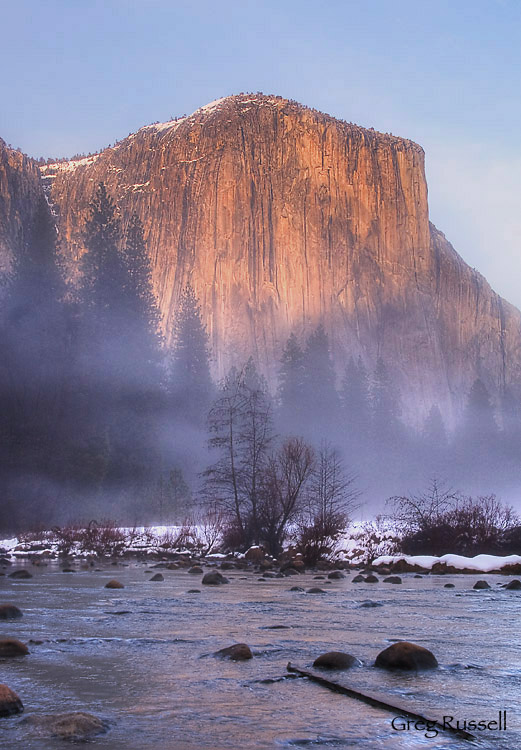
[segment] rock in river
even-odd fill
[[[202,580],[202,584],[209,585],[219,585],[229,583],[229,580],[217,571],[211,571],[204,575]]]
[[[0,716],[7,716],[23,712],[24,708],[22,702],[17,694],[6,685],[4,684],[0,684]]]
[[[249,646],[244,643],[238,643],[220,650],[215,653],[216,656],[223,658],[227,658],[234,661],[240,661],[252,659],[253,655]]]
[[[490,589],[490,585],[484,580],[479,580],[474,584],[473,589],[480,590],[486,589]]]
[[[124,588],[124,585],[116,579],[112,579],[105,584],[105,588],[112,589],[120,589]]]
[[[164,581],[164,576],[160,573],[156,573],[148,580],[156,582]]]
[[[398,642],[393,644],[378,654],[375,662],[375,666],[387,669],[420,670],[437,668],[438,663],[432,652],[425,648],[409,642]]]
[[[341,670],[348,669],[358,664],[358,660],[352,655],[342,652],[332,651],[321,655],[314,661],[313,666],[317,668]]]
[[[17,607],[11,604],[4,604],[0,606],[0,620],[15,619],[20,619],[23,615],[22,611]]]
[[[4,658],[10,657],[21,656],[29,654],[27,646],[20,641],[16,639],[7,638],[9,639],[0,639],[0,658]]]
[[[515,579],[511,581],[505,586],[506,589],[511,590],[520,590],[521,588],[521,581],[517,579]]]
[[[50,715],[32,715],[23,721],[32,726],[39,735],[63,740],[84,742],[108,730],[108,724],[99,718],[91,714],[83,712],[73,712],[69,713]]]
[[[30,579],[34,576],[28,571],[24,569],[18,569],[8,574],[8,577],[16,579]]]
[[[328,579],[337,580],[342,579],[346,577],[344,573],[340,570],[336,570],[331,572],[327,575]]]

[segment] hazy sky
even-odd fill
[[[59,156],[98,150],[148,123],[187,113],[218,97],[243,91],[261,91],[289,97],[344,119],[415,140],[425,148],[431,220],[443,231],[466,261],[484,274],[496,290],[521,308],[521,144],[521,0],[329,0],[321,5],[315,0],[107,0],[0,0],[2,33],[0,49],[0,138],[33,156]]]

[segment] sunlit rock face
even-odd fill
[[[23,244],[31,229],[31,225],[38,199],[41,195],[40,173],[37,166],[31,159],[17,151],[8,147],[0,137],[0,274],[10,269],[13,255]]]
[[[73,263],[82,255],[82,231],[93,191],[102,180],[116,201],[125,225],[134,211],[143,222],[166,332],[170,332],[183,286],[190,280],[200,300],[214,352],[216,375],[221,375],[233,364],[242,364],[251,353],[273,384],[282,347],[292,330],[303,338],[321,321],[329,333],[334,361],[339,375],[349,356],[361,356],[370,370],[381,355],[401,386],[406,416],[417,423],[435,402],[450,420],[457,414],[472,381],[480,375],[497,400],[504,385],[521,383],[520,313],[494,293],[483,278],[464,263],[441,233],[429,224],[423,149],[411,141],[354,126],[282,98],[259,95],[239,95],[215,102],[178,121],[147,126],[98,156],[43,169],[53,203],[59,212],[59,231]]]

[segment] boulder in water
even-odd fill
[[[193,566],[189,568],[187,572],[190,574],[197,575],[201,575],[203,574],[203,570],[201,566],[197,565],[193,565]]]
[[[22,580],[26,579],[30,579],[34,576],[28,571],[24,569],[18,569],[8,574],[8,577],[16,579],[20,579]]]
[[[375,583],[379,582],[379,580],[376,575],[370,574],[369,574],[364,579],[366,583]]]
[[[335,571],[330,572],[327,577],[328,579],[335,580],[343,579],[346,577],[344,573],[343,572],[339,570],[335,570]]]
[[[74,712],[70,713],[49,715],[32,715],[23,721],[32,726],[40,736],[45,736],[62,740],[85,742],[98,735],[107,731],[108,725],[105,721],[91,714],[83,712]]]
[[[14,605],[10,604],[4,604],[0,606],[0,620],[17,619],[21,618],[23,615],[22,611]]]
[[[156,573],[148,580],[156,582],[164,581],[164,576],[160,573]]]
[[[115,579],[112,579],[105,584],[105,588],[110,589],[122,589],[125,587],[122,583]]]
[[[218,571],[212,571],[205,574],[202,579],[201,583],[205,585],[217,585],[226,584],[230,581],[225,577]]]
[[[409,642],[398,642],[393,644],[378,654],[375,662],[375,666],[387,669],[416,670],[423,670],[436,668],[439,664],[432,652],[425,648]]]
[[[17,639],[0,639],[0,658],[4,658],[28,655],[29,653],[27,646]]]
[[[511,581],[504,587],[508,590],[520,590],[521,588],[521,581],[517,579],[515,579]]]
[[[474,584],[473,589],[478,590],[490,589],[491,588],[487,581],[483,580],[479,580]]]
[[[312,587],[308,589],[306,593],[313,594],[319,594],[326,593],[324,590],[318,587]]]
[[[361,574],[357,574],[352,580],[352,583],[355,583],[364,582],[365,579],[364,578]]]
[[[355,657],[347,653],[342,652],[332,651],[321,655],[313,662],[313,667],[325,669],[338,670],[343,670],[351,668],[359,663]]]
[[[238,643],[220,650],[215,653],[215,655],[221,658],[227,658],[233,661],[242,661],[252,659],[253,655],[249,646],[244,643]]]
[[[8,716],[23,712],[24,708],[21,700],[18,695],[5,684],[0,684],[0,716]]]
[[[383,579],[384,584],[385,583],[396,584],[402,584],[402,580],[400,576],[392,575]]]

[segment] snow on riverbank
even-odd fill
[[[481,554],[471,558],[459,555],[451,554],[447,554],[440,557],[428,556],[383,555],[377,558],[372,562],[373,566],[384,566],[389,567],[403,560],[407,565],[418,566],[426,570],[430,570],[438,563],[457,570],[468,570],[486,573],[499,570],[512,565],[521,565],[521,555],[498,556],[485,554]]]

